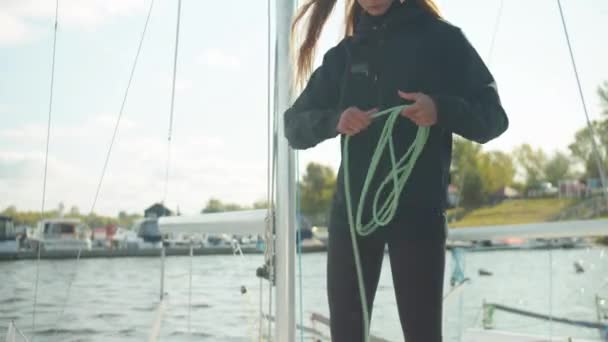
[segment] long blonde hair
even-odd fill
[[[317,44],[325,24],[330,15],[333,11],[337,0],[307,0],[299,9],[292,23],[291,34],[291,46],[296,65],[294,78],[296,87],[301,87],[309,76],[312,70]],[[349,36],[353,34],[355,24],[356,20],[363,10],[356,0],[345,0],[346,12],[344,27],[345,36]],[[408,1],[415,1],[421,8],[435,17],[440,18],[441,16],[439,9],[434,0],[405,0]],[[300,29],[305,32],[304,36],[300,43],[298,39]],[[298,49],[293,49],[299,44]]]

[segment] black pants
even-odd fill
[[[366,293],[371,320],[373,302],[379,279],[386,244],[388,243],[390,262],[397,305],[404,337],[407,342],[442,342],[442,303],[445,260],[445,239],[420,239],[402,238],[390,233],[399,226],[389,226],[367,237],[358,237]],[[327,274],[332,342],[354,342],[363,341],[362,313],[355,265],[350,235],[347,227],[331,227],[329,237]]]

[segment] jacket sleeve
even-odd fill
[[[338,108],[341,84],[342,65],[336,61],[335,49],[331,49],[324,57],[322,65],[313,72],[305,88],[290,108],[285,111],[284,115],[285,135],[291,147],[295,149],[305,149],[313,147],[323,141],[338,136],[337,125],[340,115]]]
[[[455,53],[448,58],[452,59],[451,66],[454,70],[450,73],[456,77],[453,83],[457,89],[456,95],[431,95],[437,107],[438,124],[446,129],[467,139],[483,144],[499,136],[508,128],[509,122],[506,114],[501,104],[494,78],[474,48],[459,28],[453,41],[448,44],[454,46]]]

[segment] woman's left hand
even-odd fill
[[[431,97],[423,93],[406,93],[398,90],[398,95],[405,100],[414,101],[414,104],[402,110],[401,115],[409,119],[419,126],[431,126],[437,123],[437,111],[436,106]]]

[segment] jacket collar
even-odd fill
[[[375,40],[381,37],[396,31],[398,29],[416,23],[429,15],[419,6],[415,0],[407,0],[403,3],[399,0],[394,0],[387,12],[380,16],[373,16],[364,12],[360,14],[355,27],[354,34],[355,41],[364,41]]]

